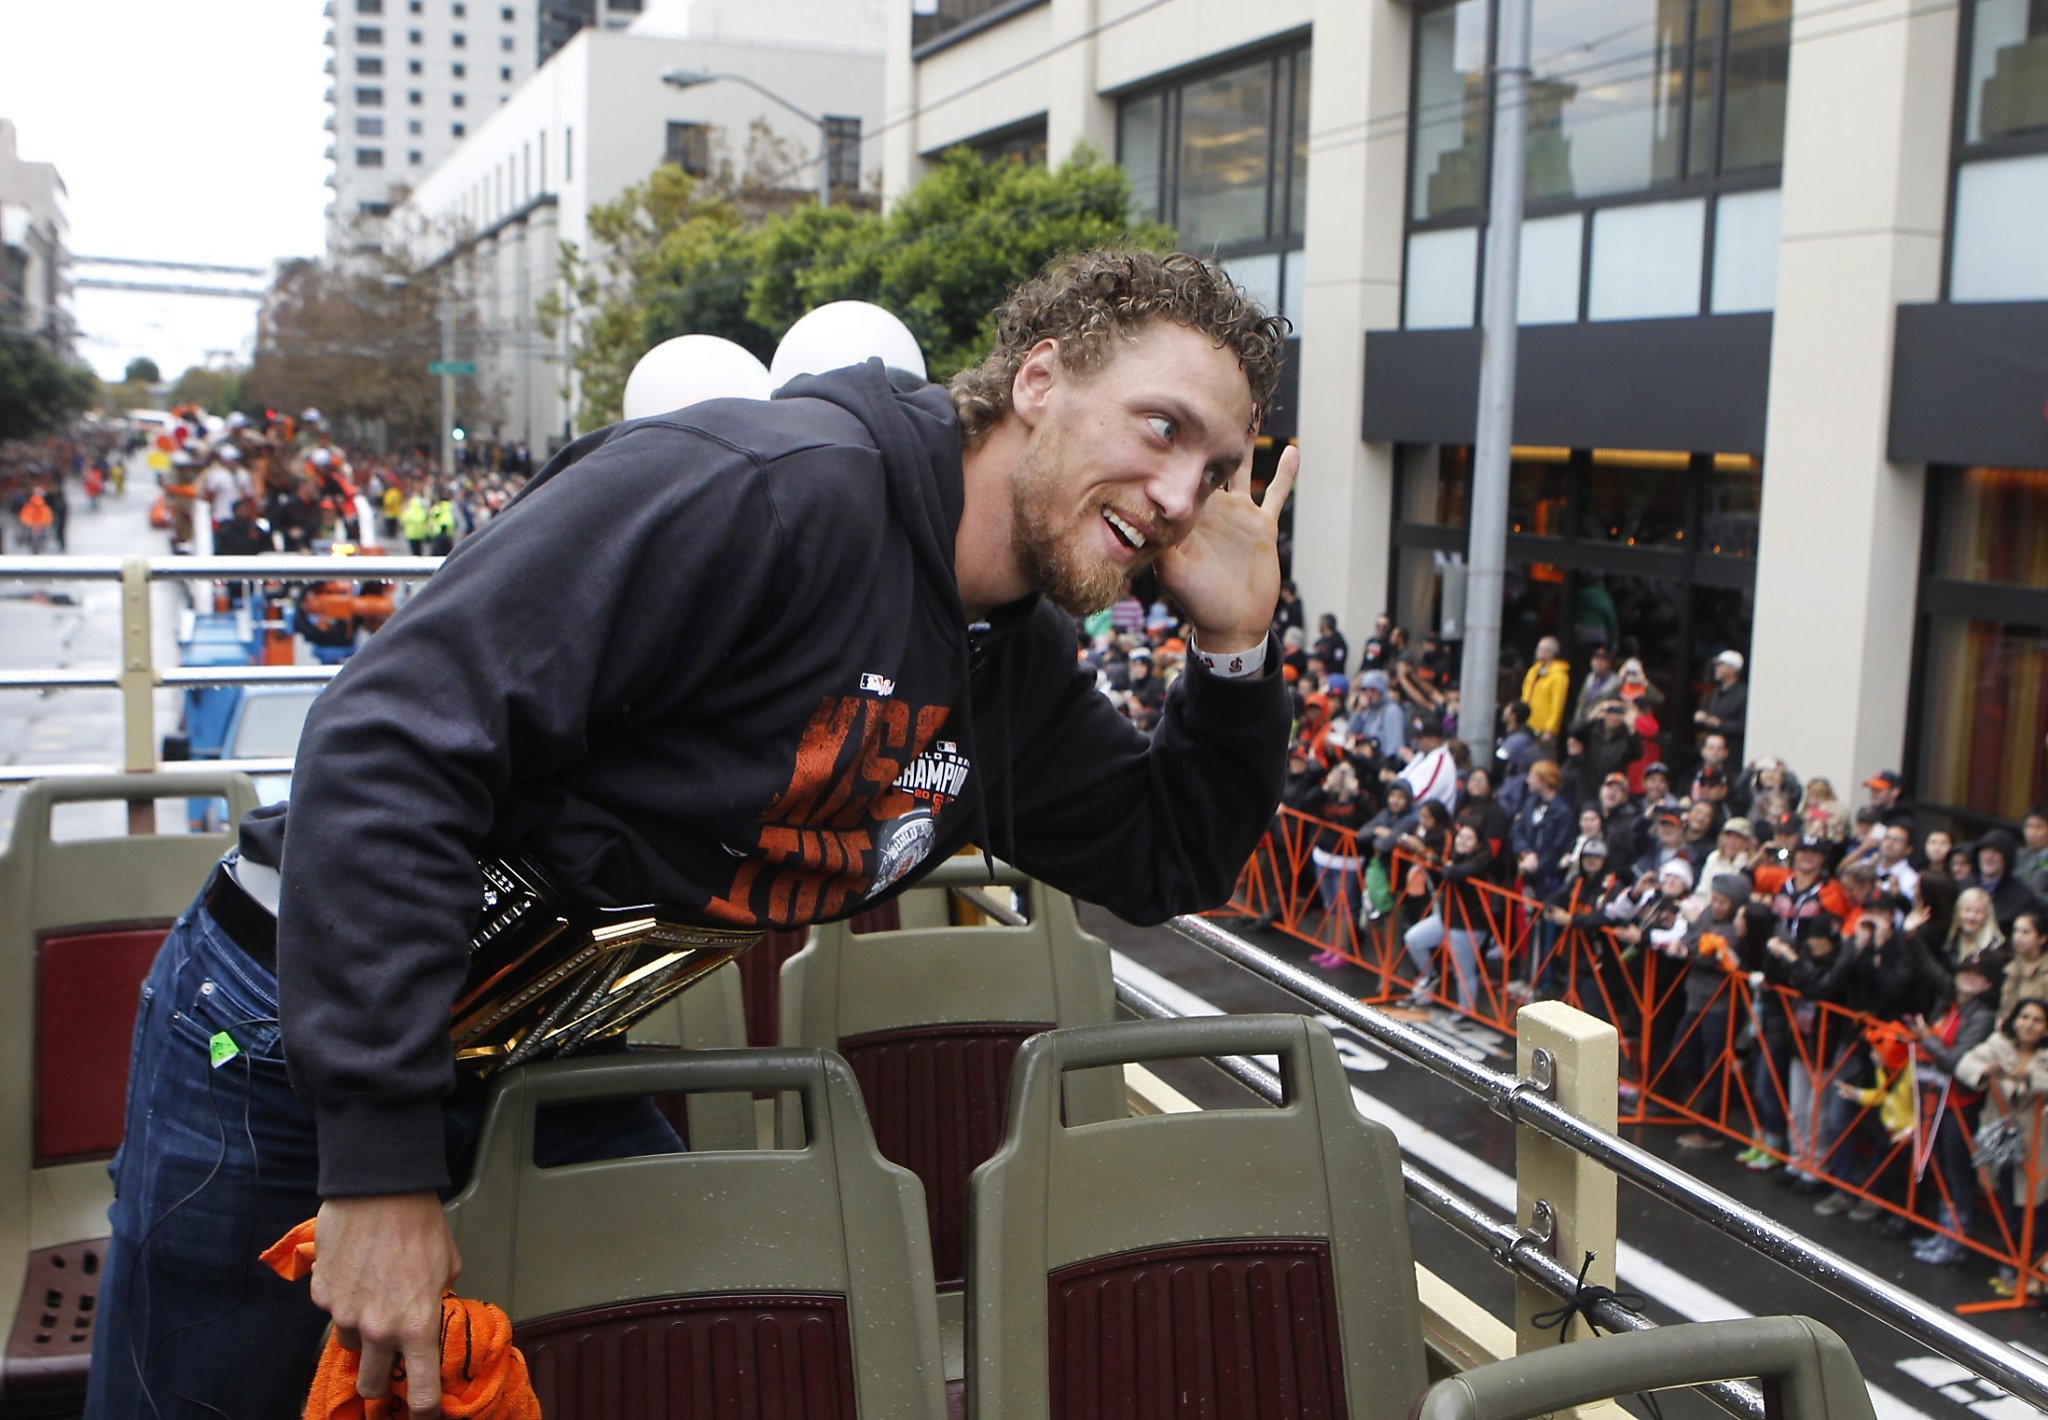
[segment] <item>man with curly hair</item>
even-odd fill
[[[1067,258],[1018,290],[998,313],[995,350],[943,390],[869,364],[794,381],[768,402],[720,400],[598,431],[570,445],[358,654],[308,716],[290,806],[258,811],[162,950],[143,996],[88,1413],[132,1417],[173,1398],[217,1416],[273,1416],[299,1408],[326,1322],[360,1355],[359,1391],[382,1396],[402,1364],[414,1413],[435,1413],[440,1296],[460,1267],[440,1203],[464,1174],[484,1086],[449,1037],[492,862],[531,863],[572,899],[606,908],[658,902],[687,926],[728,940],[852,914],[888,900],[969,843],[1139,922],[1222,902],[1281,795],[1290,707],[1268,631],[1278,593],[1277,522],[1298,464],[1287,450],[1261,503],[1251,490],[1251,449],[1275,385],[1283,326],[1200,259],[1107,249]],[[1131,726],[1077,668],[1073,616],[1104,606],[1149,568],[1192,628],[1189,660],[1151,737]],[[563,1163],[674,1148],[675,1137],[642,1100],[542,1124],[536,1156]],[[254,1253],[318,1209],[318,1251],[310,1296],[259,1269]]]

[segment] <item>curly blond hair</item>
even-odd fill
[[[1114,338],[1131,336],[1156,320],[1168,320],[1213,338],[1218,348],[1234,352],[1247,379],[1253,403],[1253,430],[1263,421],[1276,387],[1288,320],[1265,312],[1217,266],[1186,253],[1161,254],[1141,249],[1099,248],[1057,258],[1043,273],[1017,288],[996,314],[996,345],[981,362],[954,375],[948,385],[965,439],[971,444],[985,436],[1009,411],[1016,372],[1034,347],[1047,338],[1058,341],[1062,366],[1084,375],[1105,364]]]

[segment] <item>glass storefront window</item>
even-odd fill
[[[1639,190],[1680,178],[1690,0],[1579,0],[1571,5],[1536,6],[1531,21],[1532,71],[1526,161],[1527,198],[1532,202]]]
[[[1309,109],[1311,57],[1310,51],[1302,50],[1293,55],[1293,86],[1292,143],[1286,235],[1300,237],[1305,231],[1309,144]]]
[[[1161,219],[1164,192],[1163,135],[1166,101],[1164,93],[1125,102],[1119,109],[1118,130],[1118,160],[1128,176],[1131,188],[1130,207],[1134,220],[1147,221]]]
[[[1740,455],[1716,455],[1706,472],[1701,496],[1699,544],[1694,550],[1703,554],[1752,558],[1756,555],[1760,522],[1761,492],[1761,470],[1756,458]]]
[[[1984,583],[2048,586],[2048,471],[1976,467],[1956,472],[1937,472],[1933,476],[1947,480],[1940,499],[1934,566],[1934,575]]]
[[[1568,451],[1557,450],[1558,458],[1516,458],[1509,464],[1508,525],[1510,534],[1546,537],[1563,537],[1566,530],[1567,485],[1569,480]]]
[[[1412,217],[1417,220],[1477,211],[1486,183],[1487,5],[1484,0],[1464,0],[1419,15],[1415,21],[1417,57],[1413,110]]]
[[[1970,143],[2048,131],[2048,6],[2037,0],[1977,0],[1972,11],[1972,38],[1966,94],[1967,110],[1966,141]]]
[[[2048,800],[2048,755],[2044,755],[2044,735],[2048,735],[2048,628],[1952,616],[1929,616],[1924,622],[1926,674],[1921,684],[1920,764],[1914,780],[1923,799],[2009,820],[2019,820],[2032,805]]]
[[[1459,528],[1466,526],[1471,473],[1470,446],[1415,445],[1403,447],[1401,457],[1402,475],[1399,521]]]
[[[1578,535],[1582,540],[1638,547],[1683,548],[1691,471],[1683,462],[1674,467],[1637,465],[1606,461],[1598,456],[1588,475],[1578,515]]]
[[[1731,0],[1731,26],[1727,44],[1725,112],[1722,119],[1719,172],[1732,173],[1779,167],[1783,158],[1787,81],[1789,77],[1791,0]]]
[[[1175,213],[1181,244],[1192,251],[1262,239],[1267,235],[1271,167],[1272,63],[1261,61],[1245,68],[1188,83],[1182,90]]]

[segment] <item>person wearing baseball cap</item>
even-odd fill
[[[1898,770],[1885,769],[1864,780],[1864,787],[1870,791],[1870,804],[1886,815],[1900,806],[1903,792],[1903,782]]]
[[[1727,738],[1731,761],[1741,763],[1740,744],[1746,725],[1747,688],[1741,677],[1745,659],[1739,651],[1727,648],[1715,657],[1710,668],[1715,685],[1706,702],[1694,715],[1695,725],[1701,733],[1718,732]]]

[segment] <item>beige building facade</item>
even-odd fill
[[[2012,821],[2048,794],[2048,264],[2048,11],[2025,0],[1967,0],[1953,8],[1880,0],[1846,16],[1824,0],[1541,0],[1534,13],[1502,690],[1511,696],[1538,637],[1555,633],[1578,664],[1595,642],[1639,659],[1660,691],[1665,757],[1689,765],[1715,654],[1742,652],[1751,704],[1739,755],[1781,757],[1855,801],[1864,777],[1899,769],[1928,823]],[[1303,446],[1291,565],[1309,613],[1335,612],[1357,647],[1379,613],[1457,643],[1461,623],[1492,110],[1488,77],[1494,0],[896,0],[885,54],[884,187],[899,193],[947,146],[1058,160],[1085,138],[1132,174],[1136,211],[1162,220],[1295,320],[1299,342],[1272,432]]]

